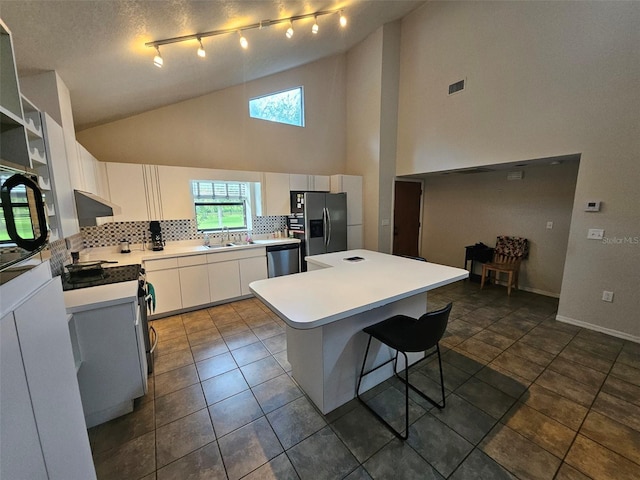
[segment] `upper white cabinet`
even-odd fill
[[[184,167],[166,166],[158,166],[158,182],[162,215],[164,220],[187,219],[194,218],[195,212],[191,187],[191,180],[196,180],[193,169]]]
[[[24,119],[22,101],[18,80],[12,41],[10,32],[0,20],[0,160],[19,167],[31,167],[27,137],[27,124]]]
[[[159,178],[159,167],[152,165],[129,164],[107,162],[106,167],[110,201],[121,207],[121,214],[113,216],[113,221],[139,221],[160,220],[164,219],[162,201],[162,194],[171,195],[171,189],[161,193]]]
[[[99,161],[83,146],[77,142],[77,161],[76,165],[79,170],[74,177],[78,183],[72,186],[73,188],[79,190],[91,193],[103,198],[109,199],[109,192],[106,171],[106,167],[104,163]]]
[[[52,179],[53,199],[45,194],[49,216],[49,223],[52,230],[52,237],[55,232],[59,238],[67,237],[79,232],[79,228],[73,191],[69,172],[63,128],[51,118],[47,113],[43,113],[41,118],[44,131],[44,139],[48,168]],[[58,227],[56,233],[53,227]]]
[[[263,175],[263,183],[262,194],[263,198],[262,213],[263,216],[275,216],[288,215],[291,213],[290,204],[290,179],[291,175],[287,174],[266,172]]]
[[[294,174],[289,174],[289,191],[330,191],[330,176],[318,175]]]

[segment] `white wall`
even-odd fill
[[[530,255],[522,263],[519,282],[520,288],[559,297],[567,248],[578,168],[578,160],[557,165],[531,166],[513,169],[523,171],[523,179],[518,181],[507,181],[508,170],[474,174],[451,174],[444,176],[427,176],[424,181],[423,237],[421,254],[433,262],[462,267],[466,246],[481,242],[493,248],[498,235],[520,236],[529,239]],[[553,229],[546,229],[548,221],[553,222]]]
[[[636,2],[430,2],[403,20],[402,30],[397,174],[425,173],[474,166],[579,153],[581,157],[558,315],[561,319],[583,324],[640,341],[640,245],[636,243],[609,244],[586,239],[587,228],[604,228],[607,237],[626,238],[640,236],[640,161],[640,126],[637,115],[640,110],[640,64],[638,60],[640,4]],[[447,85],[466,76],[469,88],[463,93],[448,97]],[[603,200],[603,210],[596,214],[583,212],[582,203],[593,198]],[[601,302],[602,290],[615,291],[614,303]]]
[[[76,137],[98,160],[110,162],[175,165],[209,168],[318,174],[332,174],[344,171],[346,143],[345,104],[345,55],[338,55],[257,80],[79,132]],[[304,86],[305,102],[305,128],[248,118],[248,98],[300,86]]]

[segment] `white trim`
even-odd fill
[[[587,329],[596,331],[633,342],[640,343],[640,336],[636,336],[626,333],[592,324],[560,315],[556,315],[556,320],[561,322],[570,324],[582,327]]]
[[[554,298],[560,298],[560,294],[558,293],[551,292],[533,288],[529,287],[524,287],[520,286],[516,289],[513,290],[520,290],[542,295]],[[493,280],[493,283],[506,287],[508,282],[502,281],[497,281]]]

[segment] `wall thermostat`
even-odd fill
[[[587,201],[585,204],[585,211],[590,212],[596,212],[600,211],[600,207],[601,203],[600,201]]]

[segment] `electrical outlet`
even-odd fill
[[[603,239],[604,235],[604,230],[602,229],[589,229],[587,238],[590,239],[600,240]]]
[[[613,302],[613,299],[614,293],[610,291],[603,291],[602,298],[603,301],[609,302]]]
[[[553,223],[552,221],[548,221],[546,225],[546,228],[549,229],[553,229]]]

